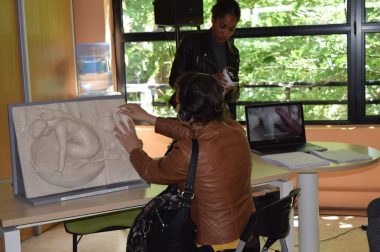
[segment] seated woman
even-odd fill
[[[115,127],[116,137],[130,155],[130,160],[141,177],[150,183],[165,184],[178,183],[183,186],[187,173],[191,155],[192,145],[191,138],[197,138],[199,145],[199,156],[194,188],[194,197],[191,207],[192,218],[197,227],[197,244],[202,245],[216,245],[228,243],[238,239],[254,208],[250,189],[251,175],[251,155],[245,132],[239,123],[226,117],[226,109],[223,99],[223,91],[216,79],[206,74],[189,72],[182,74],[176,82],[178,120],[159,118],[149,114],[137,105],[127,104],[120,107],[121,112],[136,120],[140,120],[155,125],[155,132],[177,140],[172,151],[167,155],[159,159],[152,159],[143,150],[143,142],[137,137],[132,121],[127,125],[121,122],[121,130]]]

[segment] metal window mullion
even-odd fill
[[[352,80],[349,86],[349,118],[353,123],[357,123],[362,122],[365,116],[365,38],[364,40],[365,34],[362,29],[364,22],[364,6],[365,0],[350,0],[352,1],[351,5],[353,9],[352,15],[353,19],[352,25],[356,25],[352,28],[356,30],[352,34],[352,47],[351,45],[352,59],[351,58],[352,67],[351,65],[352,73],[351,74]]]
[[[123,94],[125,100],[127,101],[126,80],[125,64],[124,53],[124,43],[122,39],[123,26],[122,21],[122,0],[112,0],[113,16],[114,29],[115,39],[115,46],[116,72],[117,86],[117,90]]]

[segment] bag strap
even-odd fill
[[[190,161],[188,174],[186,179],[185,188],[183,192],[182,193],[182,198],[187,199],[191,200],[194,196],[193,191],[193,187],[195,179],[196,169],[198,161],[199,147],[199,145],[197,139],[192,139],[192,153]]]
[[[175,143],[177,142],[177,140],[173,140],[168,147],[164,155],[165,156],[172,151],[173,148]]]

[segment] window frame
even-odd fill
[[[265,37],[288,36],[299,36],[322,35],[343,34],[347,36],[347,115],[347,120],[330,120],[306,121],[306,124],[365,124],[380,123],[380,116],[372,116],[365,115],[366,100],[365,99],[365,34],[371,32],[380,32],[380,23],[365,23],[365,0],[349,0],[347,3],[347,23],[343,24],[311,25],[291,26],[269,27],[237,28],[233,38],[254,38]],[[113,0],[114,27],[115,45],[117,86],[118,90],[126,96],[126,82],[124,56],[124,43],[132,42],[153,41],[166,41],[164,40],[176,41],[176,35],[174,31],[166,31],[123,33],[122,18],[122,0]],[[187,31],[180,31],[180,37],[189,32]],[[305,104],[316,104],[308,101],[301,101]]]

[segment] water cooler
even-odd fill
[[[110,47],[108,43],[82,43],[77,45],[76,52],[77,59],[77,63],[78,81],[81,95],[98,95],[105,94],[108,92],[112,92],[112,75],[110,65]]]

